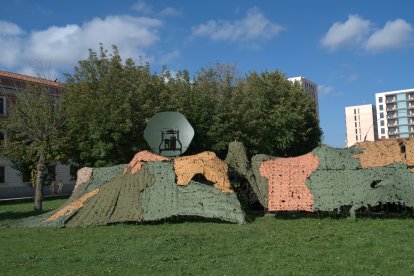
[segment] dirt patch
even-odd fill
[[[124,173],[126,173],[130,167],[131,171],[131,175],[136,173],[141,169],[143,162],[152,161],[165,161],[169,160],[169,158],[152,153],[148,151],[142,151],[135,154],[135,155],[128,165],[124,168]]]
[[[269,184],[268,207],[268,211],[313,211],[314,200],[313,195],[307,186],[306,181],[310,174],[317,169],[319,162],[318,158],[311,153],[302,156],[290,158],[278,158],[263,162],[260,167],[260,171],[261,175],[268,179]]]
[[[83,195],[76,200],[67,205],[63,208],[59,210],[47,219],[46,222],[49,222],[54,221],[64,216],[68,216],[79,210],[81,208],[83,208],[85,202],[92,197],[93,197],[99,192],[99,188],[96,189]]]
[[[218,158],[214,152],[205,152],[198,154],[184,157],[180,157],[174,160],[174,170],[177,177],[177,185],[182,186],[186,186],[192,179],[196,174],[202,174],[208,180],[214,183],[214,187],[224,192],[234,192],[231,188],[230,182],[228,176],[228,167],[226,163]]]

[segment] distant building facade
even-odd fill
[[[63,85],[58,82],[28,76],[4,71],[0,71],[0,149],[6,146],[5,141],[7,134],[1,129],[1,125],[7,120],[10,107],[16,100],[16,94],[19,93],[29,85],[34,85],[42,87],[45,91],[54,97],[58,97],[63,89]],[[0,199],[15,197],[30,197],[34,195],[34,189],[30,187],[30,176],[22,176],[20,172],[12,168],[10,160],[4,159],[0,159]],[[58,164],[55,168],[53,175],[54,180],[63,182],[63,193],[70,193],[73,189],[75,176],[73,172],[71,173],[70,166],[66,165]],[[45,194],[51,194],[46,187]]]
[[[297,82],[302,88],[313,100],[314,101],[318,117],[319,119],[319,112],[318,93],[318,88],[317,84],[310,80],[304,77],[300,76],[298,77],[288,78],[288,80],[294,83]]]
[[[378,118],[377,124],[380,139],[395,138],[403,138],[414,137],[414,88],[401,90],[377,93],[375,95]]]
[[[378,140],[376,108],[371,104],[366,105],[362,105],[345,107],[346,135],[346,147],[349,147],[353,145],[358,142],[367,141],[374,141]]]

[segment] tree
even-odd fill
[[[121,58],[115,45],[110,55],[101,45],[99,55],[90,49],[88,59],[79,61],[79,65],[75,67],[73,75],[67,75],[67,81],[65,87],[65,101],[68,114],[68,135],[72,141],[71,160],[83,166],[92,166],[96,167],[124,163],[128,162],[135,152],[146,147],[146,142],[142,136],[142,132],[151,116],[156,103],[152,97],[153,84],[151,86],[151,78],[148,65],[136,66],[132,59],[128,59],[123,66]]]
[[[320,142],[322,134],[322,130],[320,129],[315,105],[310,97],[297,85],[292,84],[281,72],[265,72],[260,74],[253,72],[244,80],[239,82],[241,94],[243,101],[240,107],[244,112],[242,120],[245,143],[251,154],[260,153],[270,154],[280,156],[293,156],[306,153],[318,146]]]
[[[42,191],[47,169],[48,168],[55,165],[58,160],[65,160],[66,144],[65,131],[66,115],[63,103],[63,99],[45,91],[45,87],[30,86],[25,90],[17,93],[15,103],[10,109],[10,113],[8,119],[3,126],[6,132],[7,136],[6,146],[3,153],[4,156],[11,159],[13,167],[22,172],[32,169],[36,171],[34,211],[42,211]]]
[[[190,74],[185,70],[178,72],[174,77],[165,66],[159,74],[151,73],[149,64],[135,64],[132,59],[127,59],[124,64],[115,45],[110,54],[101,46],[99,52],[90,51],[87,59],[79,61],[72,75],[67,75],[67,82],[65,86],[65,100],[68,113],[68,134],[72,142],[71,159],[83,166],[104,166],[128,162],[137,150],[149,149],[143,137],[143,132],[149,119],[157,112],[170,111],[178,111],[184,114],[195,130],[195,136],[186,154],[191,154],[207,150],[215,151],[221,158],[225,157],[228,143],[235,140],[244,142],[250,154],[261,153],[283,156],[299,155],[311,150],[320,143],[321,135],[314,103],[307,94],[287,80],[281,72],[251,73],[240,77],[234,64],[210,64],[202,69],[190,81]]]

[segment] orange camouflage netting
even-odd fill
[[[155,154],[145,150],[137,153],[135,155],[128,165],[125,167],[124,172],[125,173],[127,172],[128,168],[131,168],[131,174],[135,174],[136,173],[141,169],[143,162],[150,161],[165,161],[169,160],[169,158]]]
[[[289,158],[278,158],[263,162],[260,167],[260,173],[263,177],[267,178],[269,183],[268,202],[268,211],[313,211],[314,201],[313,195],[306,184],[306,180],[312,172],[316,170],[319,164],[319,159],[311,153],[297,157]]]
[[[75,212],[79,209],[83,207],[85,202],[89,199],[94,196],[99,192],[99,188],[96,189],[83,195],[76,200],[67,205],[63,208],[59,210],[47,219],[46,222],[50,222],[58,219],[61,217],[70,215]]]
[[[374,142],[365,142],[357,143],[354,147],[364,149],[362,153],[354,154],[353,157],[359,159],[362,168],[366,168],[387,166],[396,163],[404,163],[410,166],[414,166],[414,140],[410,139],[393,139],[389,140],[382,140]],[[410,170],[414,172],[414,169]]]
[[[228,167],[226,163],[218,158],[214,152],[202,152],[202,153],[190,156],[180,157],[174,160],[174,167],[175,173],[177,177],[177,185],[182,186],[188,185],[191,180],[196,174],[200,174],[204,175],[206,179],[214,183],[214,187],[224,192],[234,192],[231,188],[230,182],[228,176]]]

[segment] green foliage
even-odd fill
[[[67,141],[65,134],[66,113],[64,107],[63,100],[49,93],[45,87],[32,86],[16,94],[16,102],[10,109],[8,120],[4,123],[3,127],[7,135],[6,146],[2,152],[2,156],[12,160],[13,167],[22,172],[29,172],[36,169],[36,164],[42,154],[45,158],[46,164],[49,168],[55,166],[57,161],[63,161],[67,159],[66,156],[67,149],[66,145]]]
[[[128,162],[137,150],[148,149],[143,134],[146,124],[155,113],[165,111],[178,111],[184,114],[195,130],[195,136],[186,154],[196,153],[206,150],[215,151],[223,159],[229,142],[235,140],[244,142],[249,150],[249,155],[260,153],[286,156],[302,154],[311,150],[319,144],[322,134],[319,127],[314,105],[309,97],[298,87],[287,81],[285,76],[278,72],[252,73],[242,77],[238,76],[235,65],[219,64],[211,64],[200,70],[191,81],[188,71],[180,71],[174,76],[164,67],[159,75],[151,73],[149,64],[135,64],[132,58],[122,62],[116,46],[110,54],[101,46],[98,54],[90,50],[88,59],[79,61],[72,75],[67,75],[67,82],[65,88],[65,101],[68,114],[68,135],[71,141],[71,159],[81,165],[92,166],[105,166]]]

